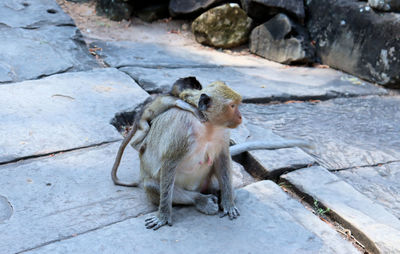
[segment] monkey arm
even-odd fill
[[[221,192],[221,206],[223,210],[221,217],[228,215],[230,219],[234,219],[240,215],[238,210],[235,205],[234,200],[231,171],[232,164],[228,149],[222,151],[216,160],[214,164],[214,170],[218,180]]]
[[[260,149],[271,150],[283,148],[288,148],[297,146],[301,147],[305,147],[312,148],[313,146],[310,142],[302,140],[285,140],[283,141],[263,141],[247,142],[231,146],[229,149],[231,156],[233,156],[237,155],[246,151],[256,150]]]

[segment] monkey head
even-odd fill
[[[230,88],[223,82],[218,81],[214,82],[205,88],[201,90],[198,102],[198,107],[200,111],[204,114],[208,121],[217,126],[221,126],[229,128],[235,128],[242,123],[242,117],[239,108],[242,99],[240,95]]]

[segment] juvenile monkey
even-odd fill
[[[196,107],[179,99],[179,96],[182,91],[188,90],[193,91],[202,89],[202,87],[198,80],[194,77],[185,77],[177,80],[173,85],[171,91],[167,94],[157,96],[155,99],[150,98],[145,101],[141,111],[136,115],[132,128],[122,142],[119,148],[111,173],[114,184],[123,186],[134,187],[138,186],[138,183],[124,183],[119,180],[117,176],[117,171],[124,151],[127,145],[133,137],[132,145],[138,150],[141,143],[147,134],[150,128],[150,122],[156,117],[171,108],[176,107],[192,113],[202,120],[204,119],[203,115],[198,111]]]

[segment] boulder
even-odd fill
[[[236,4],[226,4],[214,8],[204,13],[192,22],[192,30],[195,36],[196,41],[202,44],[220,48],[232,48],[238,46],[247,42],[250,31],[251,31],[252,21],[240,7]]]
[[[262,23],[268,20],[272,17],[279,13],[285,13],[289,15],[302,22],[305,18],[305,14],[303,0],[241,0],[241,4],[246,13],[257,22]]]
[[[304,27],[297,24],[284,14],[278,14],[267,22],[257,27],[251,32],[250,41],[250,51],[253,53],[274,61],[287,64],[296,63],[313,62],[314,58],[314,48],[309,39],[308,33]]]
[[[196,18],[198,15],[214,6],[215,6],[225,1],[221,0],[171,0],[169,3],[169,11],[171,16],[174,17]]]
[[[101,15],[105,15],[106,16],[112,20],[116,21],[120,21],[124,19],[129,19],[131,16],[133,8],[131,4],[130,4],[128,0],[115,0],[111,1],[107,0],[97,0],[96,7],[96,12]]]
[[[140,19],[147,22],[152,22],[159,19],[165,18],[169,16],[168,6],[168,2],[163,4],[156,4],[148,6],[136,11],[135,9],[134,14],[134,15],[138,17]]]
[[[366,2],[342,0],[311,0],[307,2],[308,12],[308,19],[307,26],[309,30],[311,38],[316,42],[316,49],[317,55],[322,63],[352,74],[364,79],[386,86],[400,88],[400,36],[400,14],[394,13],[375,13]]]
[[[369,6],[370,6],[376,10],[381,11],[400,11],[400,0],[368,0],[368,2]]]

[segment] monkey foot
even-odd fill
[[[240,216],[239,210],[234,205],[228,208],[223,208],[223,212],[220,216],[221,218],[227,215],[228,215],[230,220],[235,219],[239,216]]]
[[[218,199],[215,195],[209,194],[211,195],[203,195],[199,197],[196,201],[195,205],[197,210],[203,213],[208,215],[212,215],[217,214],[217,213],[219,209],[218,203]]]
[[[145,225],[147,229],[151,229],[156,230],[163,226],[169,224],[167,225],[172,226],[172,224],[171,219],[160,219],[156,216],[152,216],[146,219],[145,220]]]

